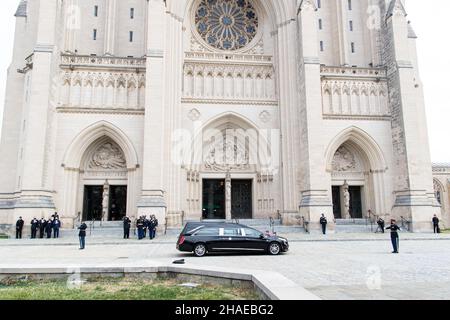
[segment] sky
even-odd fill
[[[450,145],[449,141],[450,135],[450,106],[448,94],[450,90],[450,45],[448,33],[449,27],[445,28],[450,10],[450,0],[429,0],[425,6],[422,0],[406,0],[406,7],[409,17],[418,37],[418,51],[420,72],[424,86],[426,107],[432,162],[450,162]],[[0,123],[2,118],[6,81],[6,72],[12,57],[12,51],[15,21],[14,14],[20,0],[0,0],[0,41],[2,48],[0,52]]]

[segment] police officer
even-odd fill
[[[58,217],[56,215],[53,221],[52,225],[54,236],[54,238],[59,238],[59,230],[61,226],[61,223]]]
[[[155,216],[156,215],[152,215],[149,224],[149,236],[152,241],[156,236],[156,229],[158,225],[158,221]]]
[[[432,219],[434,233],[440,233],[439,222],[440,222],[438,217],[435,214],[434,217]]]
[[[36,218],[33,218],[32,222],[31,220],[31,238],[34,239],[35,239],[37,234],[37,230],[39,226],[39,222]]]
[[[144,226],[144,222],[143,217],[139,217],[139,218],[136,222],[136,226],[138,230],[138,239],[141,240],[143,239],[144,232],[143,230]]]
[[[326,230],[327,224],[328,223],[326,218],[324,214],[323,213],[321,219],[320,217],[320,222],[322,229],[322,231],[324,235],[326,234]]]
[[[85,247],[86,229],[88,228],[86,224],[83,221],[80,226],[80,227],[77,228],[81,231],[79,231],[80,249],[80,250],[84,250],[85,248]]]
[[[47,222],[44,218],[40,218],[42,219],[39,222],[39,238],[43,239],[44,238],[44,234],[47,223]]]
[[[391,252],[396,254],[399,253],[399,236],[397,231],[401,230],[396,223],[396,221],[395,219],[391,219],[391,225],[385,229],[390,229],[391,233],[391,240],[394,252]]]
[[[143,221],[143,238],[146,238],[147,234],[147,229],[149,229],[149,219],[148,221],[147,216],[144,216],[142,217]]]
[[[385,221],[381,218],[380,217],[377,221],[378,227],[376,231],[377,234],[378,232],[379,229],[381,233],[385,233]]]
[[[53,223],[54,222],[50,219],[49,219],[46,224],[45,228],[46,236],[47,234],[47,239],[50,239],[52,235]]]
[[[19,217],[19,218],[16,223],[16,239],[22,239],[22,232],[24,224],[24,220],[21,218],[23,217]]]
[[[129,239],[130,233],[131,224],[131,220],[127,217],[124,217],[123,223],[124,231],[124,239]]]

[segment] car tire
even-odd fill
[[[202,243],[199,243],[195,245],[194,250],[193,252],[196,257],[202,257],[206,255],[207,251],[206,245]]]
[[[280,254],[281,252],[281,248],[280,244],[276,242],[273,242],[269,244],[268,251],[269,254],[275,256]]]

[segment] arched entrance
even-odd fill
[[[278,158],[271,155],[271,138],[277,143],[279,136],[272,137],[270,130],[259,130],[252,123],[241,116],[233,113],[227,113],[212,120],[203,127],[195,137],[193,161],[187,169],[188,182],[187,195],[188,216],[198,218],[199,214],[203,219],[252,219],[273,216],[276,210],[277,200],[275,196],[274,188],[278,180],[276,173]]]
[[[379,147],[369,135],[356,127],[352,127],[341,133],[330,146],[327,156],[328,170],[331,175],[331,183],[333,207],[333,212],[336,219],[355,219],[370,218],[367,210],[371,210],[374,215],[382,216],[387,214],[386,203],[386,193],[384,181],[384,176],[386,169],[384,158]]]
[[[64,169],[64,179],[63,214],[65,218],[75,218],[79,215],[80,219],[91,220],[118,220],[125,215],[134,216],[137,211],[137,196],[139,187],[136,182],[139,166],[137,154],[132,143],[122,131],[111,123],[105,121],[101,121],[86,128],[72,141],[64,157],[62,165]]]
[[[86,152],[82,162],[82,170],[80,176],[80,184],[82,187],[83,201],[82,220],[113,221],[117,221],[122,219],[127,213],[127,187],[128,181],[126,161],[123,151],[110,137],[104,137],[99,139],[91,145]]]

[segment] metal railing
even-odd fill
[[[401,228],[404,230],[408,230],[406,231],[410,232],[410,229],[411,221],[410,221],[406,219],[402,216],[400,217],[401,219]]]
[[[275,221],[271,216],[269,222],[269,227],[272,233],[276,232],[275,231],[274,227],[275,225]]]
[[[305,231],[305,232],[309,234],[310,233],[309,228],[309,226],[310,222],[306,220],[307,219],[303,216],[300,217],[301,221],[301,224]]]

